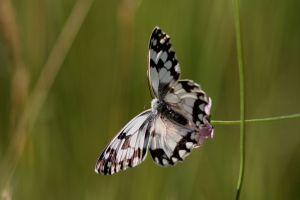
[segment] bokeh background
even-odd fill
[[[101,176],[94,173],[94,165],[100,153],[121,127],[137,114],[150,106],[151,99],[146,76],[149,37],[154,26],[158,25],[171,36],[173,45],[181,65],[182,77],[192,79],[200,84],[213,100],[212,120],[239,120],[239,95],[238,72],[232,0],[194,0],[182,1],[136,0],[102,1],[80,0],[83,5],[92,3],[83,21],[69,50],[64,53],[62,63],[51,87],[44,91],[47,95],[33,122],[26,125],[19,132],[24,136],[19,138],[15,130],[26,104],[30,101],[30,96],[49,56],[77,1],[73,0],[37,0],[17,1],[1,0],[0,5],[0,158],[1,169],[0,178],[4,180],[0,193],[0,199],[27,199],[32,200],[49,199],[166,199],[170,200],[183,199],[234,199],[239,165],[239,125],[215,125],[215,138],[206,141],[202,148],[195,150],[184,162],[169,168],[158,167],[149,156],[142,165],[113,176]],[[241,0],[241,20],[246,72],[246,118],[261,118],[296,113],[300,113],[300,64],[300,3],[295,0],[278,1],[266,0]],[[248,124],[246,128],[246,169],[244,183],[241,195],[241,199],[300,199],[300,119],[291,119],[280,121]],[[81,11],[72,24],[79,23]],[[79,6],[79,10],[85,10],[85,6]]]

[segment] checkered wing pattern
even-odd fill
[[[191,153],[192,149],[199,147],[205,139],[213,137],[213,128],[210,123],[210,116],[211,100],[201,89],[199,85],[190,80],[180,80],[169,91],[165,96],[164,100],[167,105],[155,119],[153,125],[153,136],[150,145],[150,152],[155,162],[160,165],[164,166],[173,165],[183,160]]]
[[[180,67],[174,51],[172,50],[172,46],[170,41],[170,37],[165,33],[157,26],[153,31],[150,39],[149,50],[149,57],[148,76],[153,95],[161,100],[170,88],[175,85],[180,76]]]
[[[191,152],[195,148],[199,147],[206,138],[212,138],[214,130],[210,122],[210,111],[212,103],[210,99],[197,83],[190,80],[179,80],[180,74],[180,67],[174,51],[173,51],[169,36],[158,27],[155,27],[150,38],[149,51],[148,80],[154,98],[152,101],[152,109],[144,111],[129,122],[116,136],[105,149],[99,158],[96,164],[95,171],[101,174],[110,175],[137,165],[145,160],[148,148],[153,159],[158,165],[163,166],[174,165],[180,161],[184,160]]]
[[[143,162],[146,157],[148,147],[151,140],[150,128],[151,126],[151,111],[147,110],[134,118],[124,127],[110,143],[105,149],[98,159],[95,169],[96,173],[98,173],[106,175],[110,175],[129,168],[134,167],[138,165]]]

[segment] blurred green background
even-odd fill
[[[152,29],[157,25],[171,36],[173,45],[181,65],[182,78],[188,78],[200,83],[213,100],[212,120],[239,120],[239,90],[232,0],[192,0],[182,1],[136,0],[104,1],[100,0],[93,3],[74,41],[63,62],[46,99],[32,127],[25,129],[26,137],[19,141],[20,155],[14,162],[16,167],[5,188],[0,190],[0,199],[28,199],[32,200],[49,199],[164,199],[172,200],[181,199],[234,199],[239,165],[239,125],[215,125],[215,138],[206,141],[202,148],[195,150],[184,162],[169,168],[158,167],[149,156],[142,165],[113,176],[101,176],[94,173],[94,166],[99,154],[119,130],[134,116],[150,106],[151,99],[146,76],[147,64],[147,48]],[[300,67],[300,3],[295,0],[278,1],[268,0],[241,0],[241,17],[246,73],[246,94],[247,118],[259,118],[296,113],[300,113]],[[75,0],[33,0],[21,1],[13,0],[11,5],[14,11],[17,30],[13,29],[6,29],[9,24],[2,23],[0,42],[0,159],[2,166],[6,164],[5,156],[14,137],[13,131],[28,95],[30,95],[48,57],[76,2]],[[259,123],[247,125],[245,180],[240,199],[300,199],[300,119],[282,121]],[[19,43],[19,53],[23,64],[20,76],[16,75],[17,68],[14,60],[18,59],[11,55],[11,42],[9,38],[14,36],[18,31]],[[0,15],[5,18],[6,7]],[[9,172],[1,171],[2,175]]]

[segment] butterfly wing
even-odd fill
[[[152,34],[149,47],[149,63],[148,74],[150,85],[154,94],[160,101],[164,102],[163,109],[160,110],[153,123],[152,138],[150,145],[150,154],[157,164],[164,166],[173,165],[182,160],[189,155],[192,149],[198,147],[203,143],[204,139],[209,138],[213,136],[213,128],[210,124],[210,116],[211,100],[200,87],[199,85],[189,80],[178,80],[180,75],[180,69],[179,64],[174,52],[171,48],[170,37],[158,28],[155,28]]]
[[[180,161],[184,160],[191,152],[192,149],[195,148],[198,142],[198,137],[196,129],[191,129],[174,122],[170,120],[166,117],[162,115],[155,117],[153,125],[153,136],[149,148],[152,157],[154,161],[158,164],[162,166],[166,166],[173,165]]]
[[[149,50],[149,56],[148,77],[151,89],[155,97],[162,99],[169,89],[170,88],[175,85],[175,84],[179,78],[180,74],[180,67],[174,51],[171,48],[170,37],[165,33],[157,26],[153,31],[150,39]]]
[[[212,103],[211,100],[201,88],[198,84],[190,80],[179,80],[173,88],[171,88],[165,96],[164,100],[170,107],[173,111],[177,112],[186,117],[189,122],[190,122],[189,126],[194,127],[194,126],[199,127],[210,125],[210,111]]]
[[[99,158],[96,164],[95,169],[96,173],[100,173],[106,175],[110,175],[129,168],[134,167],[143,162],[146,157],[148,146],[151,139],[150,128],[152,123],[152,119],[151,110],[147,110],[137,116],[128,123],[117,135],[110,143],[105,149]]]

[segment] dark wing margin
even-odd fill
[[[154,96],[160,99],[162,99],[169,89],[176,83],[180,76],[180,68],[179,63],[174,52],[171,47],[170,36],[163,32],[159,27],[155,27],[153,31],[150,39],[149,48],[149,56],[148,77],[151,89]]]
[[[126,170],[127,168],[131,168],[136,166],[143,162],[146,157],[148,146],[151,139],[151,135],[150,130],[152,123],[152,119],[151,110],[147,110],[137,116],[128,123],[117,135],[110,143],[105,149],[99,158],[96,164],[95,168],[95,172],[105,175],[111,175],[120,171]]]

